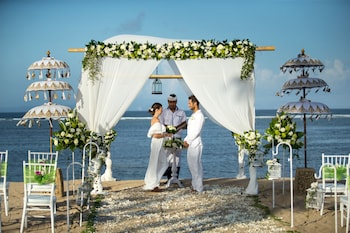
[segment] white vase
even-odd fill
[[[238,173],[236,177],[236,179],[245,179],[247,178],[244,171],[245,161],[244,163],[245,150],[239,150],[238,155]]]
[[[257,195],[258,193],[258,186],[256,170],[257,168],[250,164],[249,169],[250,176],[250,180],[245,192],[250,195]]]

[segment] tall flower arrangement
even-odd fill
[[[162,45],[156,44],[152,44],[148,42],[144,43],[138,43],[133,41],[118,43],[106,43],[92,40],[85,48],[85,56],[82,63],[84,70],[89,70],[89,75],[92,80],[94,80],[100,72],[100,66],[101,58],[106,57],[134,59],[141,59],[145,60],[152,59],[162,60],[160,59],[171,60],[201,59],[220,58],[233,58],[240,57],[244,58],[244,62],[241,73],[241,78],[245,79],[249,77],[254,68],[255,54],[256,46],[247,39],[242,40],[224,41],[207,40],[195,41],[179,41],[166,43]]]
[[[235,144],[239,147],[240,151],[244,149],[248,151],[249,155],[249,161],[252,161],[255,157],[256,153],[259,151],[259,147],[261,144],[262,135],[257,131],[259,130],[251,130],[243,133],[243,135],[232,133],[232,137],[233,136],[235,140]]]
[[[304,136],[303,132],[298,132],[296,124],[290,116],[283,112],[275,116],[271,121],[268,128],[265,131],[264,140],[265,138],[268,143],[264,145],[266,154],[272,147],[277,145],[281,142],[285,142],[290,144],[292,148],[297,150],[303,147],[303,142],[299,140]],[[282,146],[286,149],[286,144]]]
[[[60,129],[58,132],[54,132],[54,137],[53,139],[54,145],[57,151],[63,150],[68,148],[73,151],[76,149],[80,149],[82,150],[87,141],[89,134],[90,136],[90,131],[87,129],[85,124],[79,120],[76,109],[72,109],[68,114],[68,117],[64,121],[60,121],[59,124]]]
[[[104,148],[105,150],[109,150],[110,144],[114,141],[116,136],[117,136],[117,132],[113,129],[108,131],[103,137],[87,129],[85,124],[79,120],[76,109],[72,109],[69,113],[67,118],[59,123],[60,129],[59,131],[54,133],[54,137],[53,139],[56,150],[70,149],[73,151],[76,149],[83,149],[86,144],[91,141],[96,143],[100,148]]]

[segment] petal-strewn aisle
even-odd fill
[[[204,186],[205,190],[203,193],[192,193],[188,183],[186,188],[177,188],[177,185],[167,189],[160,193],[145,192],[141,187],[130,188],[114,192],[109,192],[102,201],[102,205],[98,210],[98,216],[96,224],[97,232],[206,232],[285,232],[285,229],[276,221],[268,217],[261,208],[254,207],[254,198],[245,196],[243,187],[222,185],[218,184]]]

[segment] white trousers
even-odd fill
[[[187,150],[187,158],[188,166],[192,176],[192,188],[198,192],[202,192],[203,190],[203,172],[201,156],[202,156],[202,150],[203,146],[202,143],[197,144],[197,142],[195,147],[189,146]]]

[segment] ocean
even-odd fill
[[[139,180],[144,178],[148,163],[150,147],[150,139],[146,136],[150,122],[150,116],[148,112],[136,111],[127,111],[115,127],[118,134],[111,146],[111,153],[113,177],[119,180]],[[46,120],[42,120],[40,126],[34,124],[32,128],[15,125],[25,113],[0,113],[0,151],[9,150],[8,171],[8,180],[14,182],[23,181],[22,166],[22,161],[27,159],[27,151],[49,151],[49,125]],[[332,109],[332,119],[307,120],[307,167],[313,168],[318,172],[321,162],[321,154],[350,154],[350,109]],[[237,149],[230,131],[206,119],[202,132],[202,138],[204,146],[202,158],[204,174],[204,178],[236,178],[238,171]],[[256,110],[256,129],[263,134],[277,110]],[[59,153],[58,167],[62,169],[63,176],[66,177],[66,168],[71,162],[71,151],[66,150]],[[180,179],[186,179],[191,177],[187,165],[186,150],[183,150],[181,160]],[[304,166],[304,151],[302,148],[299,152],[299,158],[293,158],[294,177],[296,168]],[[287,152],[284,161],[284,176],[289,177],[289,152]],[[257,169],[258,178],[265,177],[267,170],[266,166]],[[303,120],[296,118],[298,130],[303,132]],[[245,174],[249,177],[247,158],[245,159]],[[75,156],[77,162],[82,158],[78,150]],[[53,131],[58,131],[58,125],[55,121]],[[271,152],[263,158],[268,159],[272,157]],[[279,156],[283,157],[283,150],[279,149]],[[188,117],[192,113],[187,112]]]

